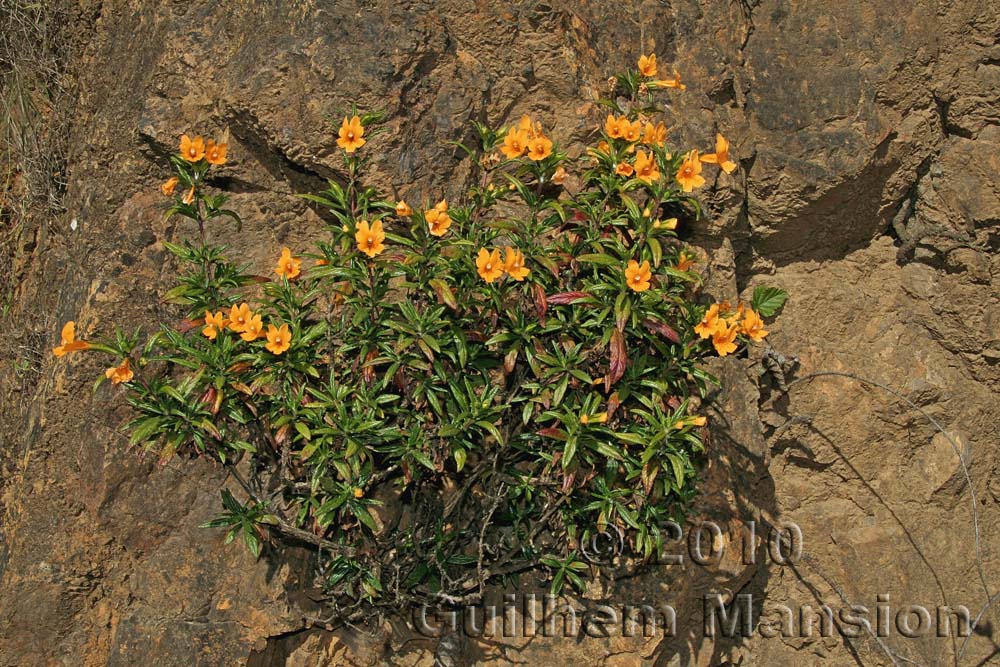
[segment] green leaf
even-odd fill
[[[787,292],[779,288],[762,286],[758,286],[754,291],[751,301],[751,307],[762,317],[769,317],[775,314],[784,304],[788,296]]]

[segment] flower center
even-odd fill
[[[355,137],[354,133],[352,132],[348,132],[347,137],[349,140],[353,141]]]
[[[488,271],[492,270],[492,265],[491,263],[487,263],[484,268]]]

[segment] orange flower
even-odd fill
[[[719,304],[713,304],[708,310],[700,323],[694,327],[695,331],[702,339],[706,339],[714,335],[717,329],[725,326],[724,322],[719,319]]]
[[[639,71],[643,76],[650,77],[655,77],[657,72],[656,57],[654,53],[648,56],[642,55],[638,61],[638,67]]]
[[[504,142],[501,148],[501,152],[509,159],[515,159],[521,156],[527,149],[528,138],[527,133],[521,130],[514,130],[513,128],[507,132],[504,138]]]
[[[690,192],[694,189],[705,184],[705,179],[701,175],[701,164],[699,160],[697,150],[691,150],[685,157],[676,175],[676,180],[681,185],[683,192]]]
[[[724,324],[718,327],[712,336],[712,341],[717,353],[721,356],[725,356],[735,351],[737,348],[736,340],[738,325],[735,323],[727,327]]]
[[[362,252],[373,258],[385,249],[384,241],[386,237],[381,221],[377,220],[369,226],[368,221],[363,221],[358,224],[355,236],[358,248]]]
[[[108,368],[105,372],[105,376],[112,381],[113,384],[118,384],[131,381],[134,376],[134,374],[130,367],[130,361],[128,357],[126,357],[119,366]]]
[[[567,173],[564,167],[561,166],[556,169],[551,178],[552,182],[558,185],[562,185],[565,181],[567,177]]]
[[[441,237],[445,235],[452,224],[452,220],[446,211],[447,205],[444,210],[437,207],[425,211],[424,216],[429,228],[429,233],[434,236]]]
[[[686,85],[682,83],[680,73],[674,68],[674,79],[659,80],[651,82],[655,87],[664,88],[675,88],[681,90],[681,91],[686,90]]]
[[[205,156],[208,162],[213,165],[224,165],[227,160],[227,156],[228,144],[224,143],[216,144],[214,140],[209,140],[207,144],[206,152]]]
[[[412,209],[406,202],[402,200],[396,203],[395,209],[396,215],[400,217],[410,217],[413,213]]]
[[[609,115],[605,122],[604,129],[609,138],[614,139],[622,138],[623,134],[623,125],[628,123],[627,119],[623,116],[620,120],[613,115]]]
[[[689,425],[699,427],[704,427],[707,423],[707,417],[703,416],[693,416],[680,419],[674,424],[675,429],[682,429]]]
[[[328,260],[324,258],[320,258],[320,259],[315,260],[314,266],[325,266],[329,265],[329,261]]]
[[[495,249],[491,252],[484,248],[479,251],[476,262],[478,273],[487,283],[491,283],[502,276],[504,273],[504,264],[499,249]]]
[[[204,140],[201,136],[197,136],[192,140],[188,135],[184,134],[181,138],[180,143],[180,153],[183,159],[193,163],[198,162],[204,158],[205,154]]]
[[[219,311],[214,315],[209,311],[205,311],[205,326],[202,330],[202,334],[211,340],[215,340],[218,333],[226,327],[227,321],[224,315],[223,311]]]
[[[275,273],[288,279],[293,279],[300,274],[300,270],[301,260],[293,257],[289,248],[283,247],[281,256],[275,269]]]
[[[602,140],[597,144],[597,149],[602,152],[606,153],[610,152],[610,145],[606,141]]]
[[[164,196],[171,196],[174,192],[179,181],[177,177],[171,177],[160,186],[161,192]]]
[[[449,209],[446,199],[442,199],[442,200],[435,204],[434,208],[441,212],[447,212]]]
[[[537,135],[528,142],[528,156],[531,160],[538,161],[543,160],[551,154],[553,145],[552,141],[543,135]]]
[[[592,421],[599,423],[606,423],[608,419],[608,412],[602,412],[594,415],[590,415],[584,414],[580,416],[580,423],[584,425],[588,425]]]
[[[637,292],[643,292],[650,288],[651,271],[649,261],[644,261],[641,266],[634,260],[630,260],[625,271],[626,280],[629,288]]]
[[[522,252],[515,248],[508,248],[506,253],[505,270],[514,280],[519,282],[529,275],[530,270],[524,266],[525,262],[525,258]]]
[[[244,331],[246,327],[252,320],[253,314],[248,304],[245,302],[238,306],[234,305],[231,307],[228,324],[228,327],[235,332],[240,332]]]
[[[675,267],[678,271],[688,271],[695,262],[694,256],[682,251],[679,255],[677,263]]]
[[[652,146],[662,146],[665,144],[667,129],[664,123],[660,122],[655,126],[651,123],[646,123],[643,132],[642,143]]]
[[[741,332],[745,334],[758,343],[770,333],[764,329],[764,324],[758,313],[752,309],[747,309],[741,324]]]
[[[268,341],[265,345],[265,349],[278,356],[290,348],[291,333],[287,324],[283,324],[279,329],[272,324],[268,326],[268,330],[266,336]]]
[[[621,162],[616,166],[615,173],[621,176],[630,177],[635,172],[632,166],[625,162]]]
[[[518,130],[525,134],[528,140],[532,139],[542,134],[542,128],[540,123],[534,122],[531,119],[529,115],[523,115],[519,122]]]
[[[75,337],[75,321],[69,321],[63,327],[61,331],[61,344],[52,350],[55,356],[60,357],[70,352],[81,351],[89,349],[89,343],[83,340],[77,341]]]
[[[357,487],[353,487],[353,493],[354,497],[359,499],[363,497],[364,496],[364,492],[361,488]]]
[[[622,117],[620,130],[623,138],[627,141],[631,143],[638,141],[641,138],[642,128],[640,121],[629,122],[625,117]]]
[[[635,166],[636,178],[650,184],[660,178],[660,173],[654,155],[640,150],[636,154]]]
[[[193,185],[188,192],[184,195],[182,199],[183,203],[187,205],[191,205],[194,201],[195,197],[195,193],[196,191]]]
[[[359,148],[363,146],[366,142],[363,138],[364,128],[361,123],[359,116],[355,115],[350,120],[345,117],[339,130],[337,144],[348,153],[352,153]]]
[[[255,340],[261,336],[263,332],[262,316],[259,314],[254,314],[247,322],[240,334],[241,337],[244,341],[251,342]]]
[[[729,150],[729,143],[722,135],[717,133],[716,140],[716,149],[715,153],[706,154],[700,157],[700,162],[718,164],[721,169],[727,173],[731,173],[737,168],[737,164],[730,159]]]

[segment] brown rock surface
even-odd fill
[[[967,606],[975,616],[986,602],[975,558],[968,484],[948,437],[965,455],[978,503],[985,576],[993,594],[1000,590],[1000,456],[995,435],[1000,403],[1000,19],[992,2],[758,0],[620,3],[298,2],[85,0],[60,10],[61,69],[71,94],[44,116],[52,134],[66,134],[64,212],[26,217],[14,241],[16,288],[4,337],[24,341],[1,349],[3,512],[0,539],[0,666],[265,665],[423,665],[440,664],[713,665],[893,664],[885,648],[923,665],[954,664],[960,642],[945,638],[866,637],[703,638],[702,595],[750,593],[758,606],[877,605],[878,594],[888,594],[893,613],[906,604]],[[231,132],[228,190],[247,223],[242,234],[220,232],[252,264],[265,266],[281,243],[302,244],[322,232],[322,221],[293,194],[318,190],[340,166],[330,122],[352,104],[386,110],[391,126],[374,164],[376,181],[400,196],[460,195],[464,164],[443,141],[470,138],[472,118],[499,125],[530,111],[566,146],[588,139],[607,74],[651,50],[681,70],[689,89],[673,97],[666,116],[678,144],[708,146],[717,128],[731,138],[741,168],[702,191],[712,213],[690,236],[713,253],[710,285],[722,297],[766,281],[792,293],[769,339],[779,353],[800,358],[799,377],[821,369],[856,373],[889,386],[942,424],[946,438],[921,414],[875,386],[826,375],[794,385],[786,399],[752,359],[719,364],[729,389],[718,400],[713,449],[695,516],[715,521],[734,542],[749,520],[795,522],[802,530],[804,558],[792,566],[727,557],[706,567],[662,565],[643,577],[592,591],[604,603],[672,603],[678,614],[678,637],[471,640],[450,650],[396,627],[376,636],[311,627],[298,588],[310,568],[307,555],[254,560],[197,525],[216,513],[223,472],[204,462],[175,461],[163,468],[126,452],[118,427],[128,415],[111,387],[89,392],[99,362],[83,355],[55,363],[47,353],[62,321],[75,318],[82,334],[110,323],[150,322],[173,315],[159,300],[172,271],[161,243],[192,232],[163,221],[157,188],[177,135],[184,131]],[[999,659],[996,610],[969,644],[961,665],[991,664]]]

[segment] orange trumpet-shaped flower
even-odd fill
[[[529,115],[523,115],[519,122],[518,129],[522,132],[524,132],[529,140],[542,134],[542,129],[541,124],[537,122],[533,122]]]
[[[452,220],[446,211],[436,207],[425,211],[424,217],[429,229],[429,233],[434,236],[441,237],[445,235],[452,224]]]
[[[667,128],[662,121],[655,126],[651,123],[646,123],[643,130],[642,143],[652,146],[663,146],[666,140]]]
[[[758,343],[770,333],[764,329],[763,321],[757,312],[752,309],[747,309],[742,320],[740,328],[741,332],[745,334]]]
[[[644,261],[641,265],[634,260],[630,260],[625,270],[626,281],[629,288],[637,292],[642,292],[648,290],[651,284],[651,271],[649,261]]]
[[[260,337],[263,333],[263,329],[262,316],[259,314],[254,314],[247,322],[240,334],[240,336],[244,341],[251,342]]]
[[[633,176],[634,170],[632,166],[625,162],[621,162],[616,165],[615,172],[618,175],[628,177]]]
[[[638,120],[633,122],[628,121],[624,116],[620,121],[620,130],[623,138],[630,143],[638,142],[642,135],[642,125]]]
[[[526,150],[529,139],[527,133],[521,130],[516,130],[512,128],[506,134],[504,138],[504,142],[501,147],[501,151],[507,159],[515,159],[523,155]]]
[[[725,326],[725,323],[719,317],[719,304],[712,304],[699,324],[694,327],[695,331],[702,339],[706,339],[712,336],[720,326]]]
[[[638,61],[638,67],[639,71],[643,76],[650,77],[655,77],[657,73],[656,54],[650,54],[649,56],[641,55]]]
[[[203,137],[197,136],[192,140],[188,135],[184,134],[181,138],[180,143],[180,153],[183,159],[193,163],[198,162],[204,158],[205,154],[205,147]]]
[[[194,202],[196,190],[193,185],[185,194],[182,198],[184,204],[190,205]]]
[[[293,279],[300,274],[301,259],[293,257],[289,248],[283,247],[281,256],[275,269],[275,273],[288,279]]]
[[[660,179],[660,174],[655,157],[652,153],[648,154],[644,151],[639,150],[636,154],[635,165],[635,174],[636,178],[649,184]]]
[[[694,256],[682,251],[679,255],[675,268],[679,271],[688,271],[695,262],[695,258]]]
[[[506,252],[506,258],[504,267],[506,271],[514,280],[519,282],[529,275],[530,271],[525,265],[525,258],[522,252],[515,248],[508,248]]]
[[[410,217],[413,212],[412,208],[404,201],[402,200],[396,203],[395,209],[396,215],[400,217]]]
[[[288,350],[290,346],[291,337],[291,333],[287,324],[283,324],[279,329],[272,324],[268,326],[268,330],[266,336],[268,341],[264,347],[273,354],[279,355]]]
[[[239,333],[244,331],[246,327],[253,317],[253,313],[248,304],[245,302],[238,306],[234,304],[231,308],[229,316],[228,326],[231,330]]]
[[[161,192],[164,196],[171,196],[174,192],[179,181],[177,177],[171,177],[160,186]]]
[[[495,249],[491,252],[485,248],[481,248],[476,259],[478,273],[487,283],[491,283],[501,277],[504,273],[504,265],[499,249]]]
[[[655,87],[664,88],[675,88],[681,90],[681,91],[686,90],[686,85],[682,83],[680,74],[677,69],[674,69],[674,78],[672,79],[659,80],[651,82]]]
[[[76,340],[75,333],[75,321],[69,321],[63,327],[61,331],[61,344],[52,350],[55,356],[60,357],[71,352],[87,350],[91,346],[86,341],[80,340]]]
[[[337,144],[348,153],[352,153],[366,143],[365,139],[363,138],[364,128],[361,123],[359,116],[356,115],[349,119],[345,117],[339,130]]]
[[[385,249],[384,241],[386,237],[381,220],[378,220],[370,225],[367,221],[363,221],[358,224],[355,236],[358,248],[362,252],[373,258]]]
[[[728,326],[724,324],[718,327],[712,336],[712,341],[717,353],[721,356],[725,356],[735,351],[737,348],[736,338],[737,334],[738,324],[734,323]]]
[[[716,152],[700,156],[700,162],[718,164],[721,169],[727,173],[731,173],[737,168],[737,164],[731,160],[729,152],[729,143],[722,135],[717,133],[716,140]]]
[[[609,115],[605,122],[604,129],[609,138],[616,139],[622,138],[624,126],[629,122],[624,116],[619,119],[613,115]]]
[[[227,321],[222,310],[213,315],[210,311],[205,311],[205,325],[202,330],[202,334],[211,340],[215,340],[217,336],[227,325]]]
[[[208,140],[207,147],[205,153],[205,157],[210,164],[215,165],[225,165],[227,158],[228,144],[224,143],[217,144],[214,140]]]
[[[130,361],[128,357],[126,357],[119,366],[108,368],[105,372],[106,377],[111,380],[113,384],[118,384],[131,381],[134,377],[134,373],[130,367]]]
[[[567,173],[564,167],[559,166],[553,174],[551,178],[552,182],[558,185],[562,185],[565,181],[567,177]]]
[[[676,179],[684,192],[690,192],[694,189],[705,184],[705,179],[701,175],[701,163],[699,159],[697,150],[692,150],[686,156],[676,174]]]
[[[529,159],[536,161],[542,160],[549,156],[552,152],[553,142],[543,135],[539,134],[528,141],[528,154]]]

